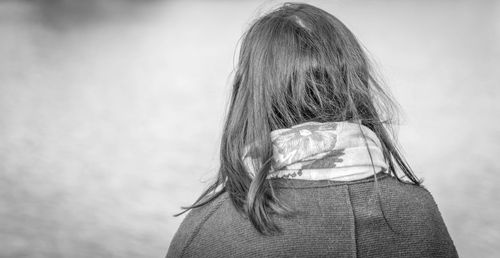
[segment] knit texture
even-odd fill
[[[172,240],[166,258],[175,257],[458,257],[456,250],[434,200],[429,192],[423,187],[402,183],[387,174],[377,174],[378,187],[375,188],[374,177],[349,182],[272,179],[280,197],[296,212],[288,218],[275,216],[274,219],[283,232],[273,236],[264,236],[258,233],[247,219],[234,208],[227,194],[222,195],[207,205],[194,209],[188,213]],[[380,199],[374,192],[376,188],[380,193]]]

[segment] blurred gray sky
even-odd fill
[[[0,257],[162,257],[181,219],[172,217],[179,207],[193,201],[216,172],[218,145],[237,41],[254,17],[281,2],[249,1],[71,0],[0,1],[0,212]],[[499,255],[494,245],[500,241],[500,206],[492,204],[498,191],[500,122],[495,119],[500,113],[498,80],[500,76],[500,7],[498,1],[307,1],[327,10],[345,22],[368,49],[406,114],[400,127],[400,139],[408,159],[434,195],[462,257],[494,257]]]

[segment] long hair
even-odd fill
[[[226,117],[220,148],[220,166],[217,178],[192,206],[184,207],[185,211],[207,204],[226,191],[238,211],[247,216],[256,229],[263,234],[269,234],[280,231],[272,219],[273,214],[286,214],[290,211],[285,204],[281,202],[267,177],[271,166],[272,152],[271,131],[310,121],[322,122],[343,121],[354,121],[372,129],[381,141],[384,157],[389,167],[388,172],[400,180],[416,184],[420,183],[398,149],[392,133],[391,124],[396,114],[396,105],[376,80],[365,52],[351,31],[338,19],[322,9],[307,4],[287,3],[256,20],[242,37],[238,63],[235,71],[231,97]],[[243,163],[243,157],[251,144],[254,157],[259,157],[253,166],[255,173],[252,177],[249,168]],[[396,168],[408,179],[402,180]]]

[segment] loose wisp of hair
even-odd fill
[[[188,207],[179,215],[191,209],[202,206],[212,201],[223,193],[227,192],[235,208],[247,217],[258,231],[263,234],[272,234],[280,231],[272,219],[272,215],[286,215],[291,211],[285,203],[281,202],[267,177],[271,166],[272,153],[271,131],[311,121],[321,122],[348,121],[356,122],[369,128],[377,135],[381,142],[384,156],[389,168],[388,172],[399,180],[419,185],[420,181],[414,174],[398,148],[390,123],[397,117],[397,106],[385,89],[378,83],[364,50],[351,31],[339,20],[328,12],[308,4],[287,3],[254,21],[242,38],[238,61],[232,85],[232,91],[226,116],[220,149],[220,166],[216,180],[205,190],[194,204]],[[254,156],[258,157],[252,166],[256,173],[252,175],[243,160],[249,145],[253,147]]]

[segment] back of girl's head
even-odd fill
[[[257,230],[263,233],[274,233],[277,229],[269,214],[276,213],[286,213],[286,207],[276,196],[267,176],[271,166],[272,152],[271,131],[310,121],[322,122],[351,121],[363,124],[375,132],[381,141],[384,155],[389,165],[389,172],[396,176],[395,165],[412,181],[418,183],[410,168],[402,157],[389,133],[384,119],[392,115],[392,101],[375,80],[365,53],[352,32],[340,21],[332,15],[316,7],[306,4],[287,3],[256,20],[243,36],[240,48],[239,59],[236,69],[231,97],[221,142],[220,167],[217,181],[204,193],[193,207],[201,206],[211,200],[209,193],[222,186],[223,191],[228,192],[235,207],[241,212],[246,214]],[[252,155],[254,161],[253,168],[257,172],[252,177],[242,159],[246,155]],[[252,153],[248,153],[248,146],[252,146]]]
[[[260,115],[255,118],[261,120],[265,117],[271,130],[290,126],[312,120],[320,122],[327,121],[339,121],[357,119],[361,114],[370,119],[372,114],[364,114],[372,109],[369,102],[372,102],[369,69],[365,54],[355,37],[345,25],[332,15],[316,7],[305,4],[286,4],[257,20],[245,34],[241,46],[240,57],[237,69],[235,90],[240,95],[238,100],[245,100],[247,108]]]

